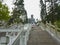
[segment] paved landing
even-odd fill
[[[47,32],[42,30],[38,27],[34,27],[31,32],[30,37],[28,41],[27,45],[60,45],[60,44],[56,43],[58,42],[52,38]]]

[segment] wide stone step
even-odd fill
[[[60,44],[57,44],[59,43],[50,36],[52,35],[49,35],[49,33],[40,29],[41,28],[35,27],[34,27],[30,33],[31,33],[30,36],[29,40],[28,41],[27,45],[60,45]]]

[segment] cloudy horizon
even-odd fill
[[[40,6],[40,0],[24,0],[24,5],[26,6],[24,6],[27,12],[27,15],[29,19],[31,16],[31,14],[33,14],[35,19],[37,19],[41,20],[40,15],[40,9],[39,4]],[[13,1],[14,0],[4,0],[4,4],[5,2],[9,8],[10,11],[12,11],[13,6],[14,8]]]

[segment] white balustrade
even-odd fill
[[[57,30],[60,30],[60,28],[56,27],[56,26],[51,24],[51,22],[49,23],[46,22],[46,24],[42,23],[40,23],[40,26],[42,30],[45,30],[54,38],[60,43],[60,31]]]
[[[13,44],[11,45],[18,45],[14,43],[17,43],[18,39],[20,40],[20,45],[27,45],[27,42],[29,38],[29,34],[31,29],[31,25],[25,25],[23,30],[22,31],[17,37]]]
[[[55,26],[50,23],[46,23],[46,31],[48,31],[51,35],[52,36],[56,39],[57,39],[57,40],[60,44],[60,32],[57,31],[60,30],[59,28]]]
[[[4,45],[27,45],[27,41],[28,41],[31,28],[31,25],[29,24],[25,24],[25,25],[18,29],[0,29],[0,32],[6,32],[6,36],[4,36],[9,38],[9,42],[8,40],[9,43]],[[1,41],[0,43],[1,45]]]

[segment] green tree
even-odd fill
[[[58,4],[54,4],[56,5],[53,7],[52,6],[47,16],[46,17],[46,21],[49,21],[47,22],[51,21],[53,23],[58,20],[59,14],[60,16],[59,12],[60,8],[59,9],[60,5],[59,7]],[[59,18],[59,20],[60,20],[60,19]]]
[[[0,1],[0,20],[3,20],[7,21],[8,20],[10,16],[9,15],[8,7],[4,4],[3,5]]]
[[[24,2],[23,0],[15,0],[17,1],[13,4],[16,6],[13,10],[13,13],[12,18],[14,18],[14,22],[20,23],[18,22],[24,23],[28,22],[26,21],[27,19],[27,13],[24,7],[23,1]],[[21,16],[26,16],[21,18],[20,19]],[[24,18],[24,22],[23,20]],[[23,18],[23,19],[22,20],[22,18]]]
[[[46,16],[46,21],[49,21],[47,22],[51,21],[53,25],[54,24],[57,25],[60,29],[60,4],[58,7],[58,4],[55,4],[54,10],[53,8],[51,8],[49,13],[47,14],[50,14]]]

